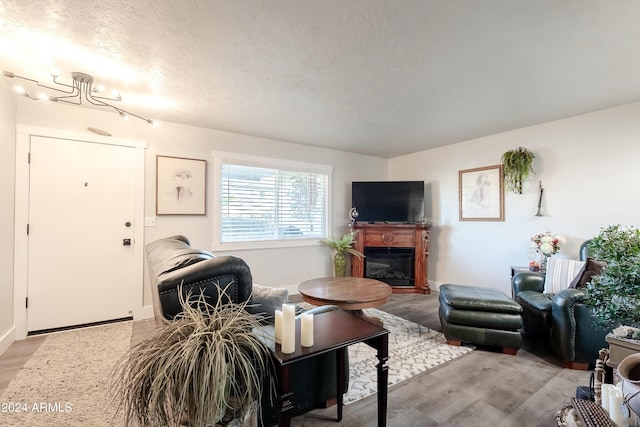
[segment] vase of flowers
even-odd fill
[[[560,246],[566,244],[566,239],[559,235],[554,235],[549,231],[535,235],[530,239],[533,243],[531,249],[533,254],[537,253],[539,256],[539,261],[537,267],[538,270],[542,271],[546,271],[546,265],[549,257],[555,254],[560,250]],[[536,267],[535,262],[529,264],[535,271]]]

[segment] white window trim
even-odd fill
[[[220,151],[213,151],[213,209],[213,235],[212,252],[222,251],[298,247],[321,245],[318,238],[277,240],[271,240],[247,242],[221,242],[222,202],[222,190],[221,186],[222,178],[222,166],[224,162],[238,162],[245,165],[259,167],[280,169],[284,170],[328,174],[327,227],[328,234],[332,229],[332,175],[333,167],[329,165],[318,164],[240,154]]]

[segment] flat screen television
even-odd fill
[[[356,221],[371,223],[385,222],[402,223],[420,223],[424,217],[424,181],[363,181],[359,182],[352,182],[352,207],[356,209],[357,213]]]

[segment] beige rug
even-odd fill
[[[381,319],[384,323],[384,327],[390,331],[388,344],[389,358],[387,364],[389,368],[388,385],[392,386],[437,366],[457,358],[472,351],[474,347],[466,346],[452,346],[446,343],[446,339],[443,334],[412,322],[377,309],[364,309],[367,315]],[[377,392],[377,371],[375,367],[378,363],[375,350],[363,343],[349,346],[349,388],[344,397],[344,404],[352,403]],[[308,309],[314,306],[306,303],[298,303],[301,307]]]
[[[49,335],[0,396],[0,426],[44,426],[48,427],[67,426],[124,426],[124,419],[114,419],[115,410],[110,406],[110,398],[107,394],[108,377],[117,361],[129,349],[132,335],[132,321],[56,333]]]

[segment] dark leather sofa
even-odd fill
[[[607,346],[605,339],[608,331],[598,328],[593,324],[590,308],[583,303],[585,295],[584,289],[576,288],[564,289],[555,294],[544,294],[544,274],[533,272],[524,271],[516,274],[512,280],[513,294],[517,302],[522,306],[523,328],[525,332],[531,334],[543,342],[549,345],[555,355],[563,361],[566,367],[574,369],[587,369],[599,358],[599,351]],[[582,244],[580,251],[580,260],[592,262],[588,257],[588,241]]]
[[[190,292],[196,295],[202,292],[211,301],[216,301],[221,295],[224,300],[239,303],[249,300],[252,306],[248,309],[260,313],[260,304],[268,305],[268,301],[262,301],[253,294],[254,287],[249,266],[240,258],[232,256],[215,256],[209,252],[191,247],[189,239],[180,235],[154,241],[146,246],[146,258],[152,289],[156,322],[171,321],[181,310],[178,294],[180,288],[185,296]],[[323,356],[300,362],[293,367],[292,378],[292,388],[294,393],[291,399],[295,415],[320,407],[335,399],[336,381],[336,353],[329,353]],[[277,398],[268,395],[269,387],[265,385],[265,392],[262,399],[261,425],[273,425],[277,423]],[[320,317],[322,313],[338,308],[331,306],[317,307],[309,311]],[[272,320],[264,328],[273,328]],[[348,389],[348,376],[343,391]],[[220,290],[228,286],[226,294]]]

